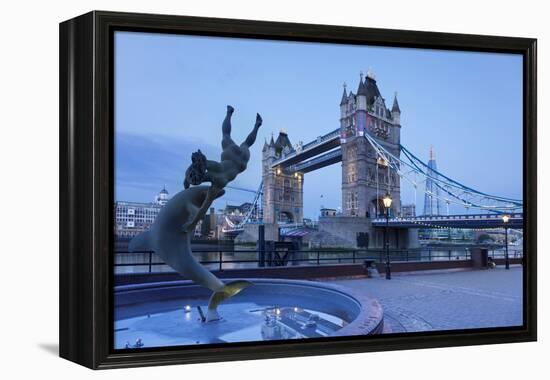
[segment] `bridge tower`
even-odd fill
[[[273,161],[283,156],[293,152],[294,148],[291,143],[286,132],[287,131],[281,130],[275,142],[272,135],[269,143],[265,142],[262,151],[262,168],[263,192],[263,219],[265,224],[280,223],[302,223],[303,219],[303,174],[298,172],[290,172],[282,168],[272,169],[272,165]]]
[[[386,163],[376,152],[363,135],[366,131],[390,152],[398,158],[400,154],[400,117],[401,111],[395,94],[391,111],[387,108],[379,90],[374,75],[369,71],[364,80],[361,73],[357,93],[347,93],[345,86],[340,105],[340,138],[342,150],[342,211],[344,216],[372,218],[384,214],[384,208],[381,200],[386,193],[390,193],[393,199],[391,214],[396,217],[401,206],[400,191],[400,179],[395,170],[390,169]]]
[[[432,147],[430,147],[430,155],[429,157],[427,174],[431,177],[426,178],[425,188],[424,207],[424,211],[423,215],[433,216],[434,215],[440,215],[441,213],[439,189],[435,182],[432,178],[437,178],[437,166],[434,152]]]

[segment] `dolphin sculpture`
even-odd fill
[[[257,132],[262,123],[262,119],[258,113],[254,128],[245,141],[239,146],[234,143],[230,136],[231,128],[230,120],[234,110],[232,106],[227,106],[227,113],[222,126],[223,133],[221,162],[210,161],[199,151],[192,154],[192,163],[186,173],[185,184],[185,189],[179,192],[167,202],[155,220],[149,231],[143,232],[132,239],[129,245],[129,251],[153,251],[161,257],[164,262],[184,277],[191,280],[195,283],[210,289],[213,293],[209,301],[206,319],[207,322],[221,319],[217,310],[218,305],[225,300],[237,294],[253,283],[245,280],[232,281],[225,284],[212,273],[198,262],[192,254],[191,245],[191,237],[197,223],[204,215],[214,200],[224,195],[224,187],[240,173],[245,170],[250,156],[249,148],[255,141]],[[211,186],[199,185],[203,182],[210,182]]]
[[[137,235],[129,244],[129,251],[153,251],[161,257],[164,262],[186,278],[213,291],[208,306],[206,321],[212,321],[220,319],[217,309],[218,305],[227,298],[235,295],[252,284],[248,281],[239,280],[225,284],[211,272],[199,263],[192,254],[191,245],[191,232],[182,231],[182,226],[190,220],[202,204],[208,193],[209,186],[196,186],[178,193],[170,199],[160,212],[150,230]],[[222,190],[217,197],[223,196]]]

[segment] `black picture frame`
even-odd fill
[[[535,341],[537,336],[537,253],[536,240],[537,210],[536,126],[537,120],[536,39],[364,28],[212,18],[93,11],[60,24],[60,293],[60,356],[90,368],[95,369],[314,355]],[[113,295],[112,260],[113,147],[113,34],[114,30],[145,31],[149,32],[316,42],[490,52],[517,53],[523,55],[523,110],[524,276],[524,325],[516,328],[499,328],[444,332],[414,333],[364,337],[356,336],[333,338],[328,340],[259,342],[219,345],[176,347],[152,351],[112,352],[111,336]]]

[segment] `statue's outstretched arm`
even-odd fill
[[[245,144],[248,148],[249,147],[253,145],[256,139],[258,130],[259,128],[262,124],[262,119],[259,113],[256,117],[256,122],[254,127],[243,143],[244,146]]]

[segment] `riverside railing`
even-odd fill
[[[218,250],[198,250],[193,252],[199,262],[212,270],[226,270],[243,268],[306,265],[358,264],[367,262],[385,262],[386,256],[384,249],[368,250],[297,250],[291,251],[265,250],[266,260],[260,263],[258,250],[240,250],[220,249]],[[152,251],[138,251],[134,252],[122,251],[115,251],[114,264],[116,273],[138,273],[169,272],[174,271],[163,262],[161,258]],[[414,249],[390,250],[390,262],[422,262],[464,260],[471,260],[471,250],[467,248],[453,248]],[[505,249],[488,249],[488,256],[494,259],[500,259],[505,257]],[[522,258],[523,254],[522,250],[516,249],[509,249],[509,258],[513,259]]]

